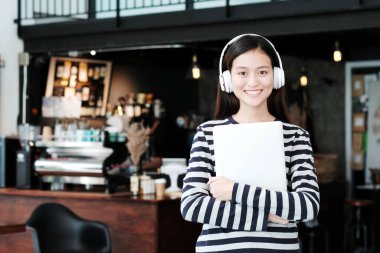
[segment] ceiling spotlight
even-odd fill
[[[95,50],[91,50],[90,53],[93,57],[94,56],[96,55],[96,51]]]
[[[342,59],[342,52],[340,50],[339,46],[339,42],[337,41],[335,41],[335,50],[333,54],[333,58],[335,62],[340,62]]]

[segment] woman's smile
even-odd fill
[[[247,95],[254,96],[260,95],[262,93],[263,89],[256,89],[252,90],[244,90],[244,91]]]

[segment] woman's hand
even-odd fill
[[[224,177],[211,177],[208,182],[210,189],[211,194],[217,199],[223,201],[230,201],[232,198],[232,194],[233,190],[234,182]]]
[[[268,220],[271,222],[284,225],[289,223],[289,221],[282,218],[276,215],[269,213]]]

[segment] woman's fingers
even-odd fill
[[[217,178],[215,177],[210,177],[208,183],[207,184],[209,185],[217,180]]]
[[[289,221],[282,218],[276,215],[269,213],[268,220],[269,218],[269,221],[280,224],[283,224],[284,225],[289,223]]]

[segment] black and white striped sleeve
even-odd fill
[[[207,182],[213,173],[214,169],[213,167],[212,154],[210,150],[208,141],[201,127],[198,127],[197,132],[194,138],[190,154],[190,158],[187,173],[184,179],[183,192],[181,202],[181,212],[184,219],[186,220],[234,230],[259,231],[266,230],[268,220],[269,208],[270,204],[265,202],[265,199],[270,200],[269,193],[263,198],[261,195],[254,198],[255,206],[253,207],[230,201],[221,201],[211,196]]]
[[[289,143],[284,144],[289,147],[288,151],[290,158],[289,166],[290,170],[291,191],[287,192],[271,191],[260,187],[243,184],[235,183],[233,191],[233,200],[245,206],[256,207],[257,203],[254,198],[263,198],[262,201],[269,205],[270,213],[277,215],[284,219],[291,221],[306,221],[314,219],[317,215],[319,210],[319,202],[320,198],[319,189],[315,172],[313,154],[308,133],[302,129],[301,133],[297,132]]]

